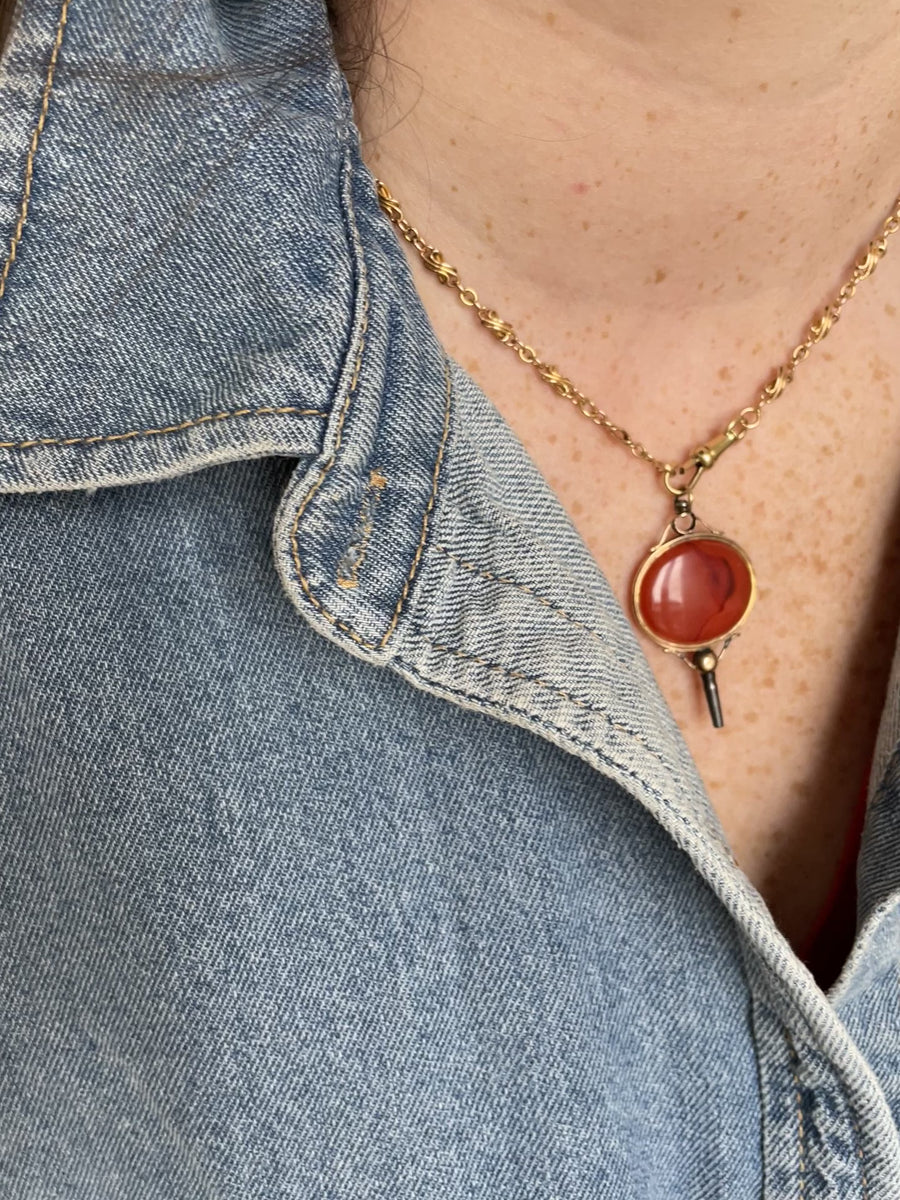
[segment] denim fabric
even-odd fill
[[[624,613],[559,505],[496,408],[438,343],[360,153],[346,86],[333,58],[323,4],[279,0],[191,0],[151,7],[130,0],[73,0],[23,243],[0,308],[4,384],[0,395],[0,1195],[11,1200],[474,1200],[895,1200],[900,1194],[900,827],[900,672],[895,669],[881,730],[859,869],[859,927],[852,957],[826,996],[796,957],[731,855],[691,758]],[[11,232],[57,10],[49,0],[28,0],[0,77],[0,221]]]

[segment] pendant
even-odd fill
[[[691,510],[690,495],[676,496],[676,513],[659,540],[638,567],[633,580],[632,597],[634,616],[641,629],[664,650],[676,654],[700,675],[712,722],[717,729],[724,724],[715,671],[721,655],[749,614],[756,598],[756,577],[748,557],[736,543],[702,524]]]

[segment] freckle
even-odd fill
[[[590,222],[586,220],[582,220],[582,230],[587,231],[590,227]]]
[[[764,81],[758,85],[761,92],[766,92],[768,89],[768,83]]]
[[[598,179],[594,181],[594,187],[598,188],[602,186],[603,185],[603,181]]]
[[[574,516],[581,516],[584,512],[584,506],[579,500],[573,500],[571,503],[571,510]]]
[[[733,7],[730,11],[730,15],[732,19],[737,20],[743,15],[742,10],[738,7]]]
[[[761,680],[761,686],[772,690],[775,686],[775,682],[773,676],[767,676]]]
[[[728,366],[722,366],[718,371],[718,377],[726,381],[732,379],[732,368]]]
[[[857,474],[853,480],[853,487],[857,489],[861,489],[865,483],[865,477],[861,474]]]
[[[458,186],[454,184],[451,184],[451,191],[453,192],[457,192],[458,190]]]
[[[810,689],[809,683],[805,680],[800,679],[796,682],[793,689],[795,695],[801,696],[809,693]]]
[[[827,562],[818,554],[813,554],[812,559],[813,566],[816,573],[821,575],[827,573],[829,569]]]
[[[653,110],[645,112],[645,117],[648,122],[652,122],[656,121],[657,117],[657,113]]]
[[[666,270],[662,268],[657,268],[655,272],[654,281],[656,283],[662,282],[666,278],[667,274]]]
[[[572,462],[578,463],[578,462],[582,461],[583,455],[582,451],[577,449],[572,451],[571,458]]]
[[[492,221],[490,218],[486,218],[484,223],[487,230],[492,230]]]
[[[604,318],[604,323],[608,324],[610,323],[612,318],[610,313],[607,313]]]
[[[755,724],[758,720],[758,713],[754,712],[749,712],[745,714],[744,720],[749,724]]]
[[[890,316],[894,316],[896,313],[896,307],[886,302],[885,307],[885,312]]]
[[[765,500],[760,500],[754,503],[752,511],[754,516],[761,518],[765,517],[766,511]]]
[[[548,432],[545,436],[546,442],[552,445],[556,443],[558,439],[558,435],[552,432]]]
[[[544,15],[544,19],[547,25],[552,26],[555,24],[556,18],[556,13],[551,11],[547,11]]]
[[[577,194],[584,194],[589,190],[589,186],[586,182],[578,181],[571,185],[571,190]]]
[[[449,140],[450,145],[454,146],[458,145],[456,139],[451,137]]]

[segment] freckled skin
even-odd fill
[[[895,197],[900,88],[893,14],[835,4],[824,21],[818,0],[793,0],[792,5],[614,5],[615,33],[602,26],[605,6],[559,3],[551,12],[526,0],[472,0],[410,9],[405,0],[386,0],[385,25],[397,32],[388,49],[407,69],[396,72],[379,141],[381,174],[423,233],[517,332],[654,453],[678,461],[756,397],[879,229]],[[693,672],[641,639],[648,662],[688,744],[735,855],[791,941],[803,939],[829,889],[875,736],[900,609],[900,561],[885,550],[900,543],[900,345],[896,325],[900,280],[900,233],[873,274],[861,283],[836,324],[753,432],[699,481],[695,511],[748,551],[761,584],[758,605],[717,668],[726,728],[713,731]],[[626,611],[633,567],[657,538],[671,507],[653,472],[616,446],[529,371],[423,270],[411,246],[401,244],[438,337],[459,362],[478,355],[476,379],[521,440],[562,503]]]

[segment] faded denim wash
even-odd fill
[[[23,242],[0,308],[0,829],[0,1196],[8,1200],[889,1200],[900,1198],[900,752],[900,674],[895,668],[879,741],[859,871],[859,928],[851,960],[827,996],[796,957],[732,857],[690,756],[625,615],[554,497],[495,408],[434,337],[391,223],[380,213],[320,0],[73,0]],[[0,73],[0,222],[11,233],[57,11],[55,0],[29,0]]]

